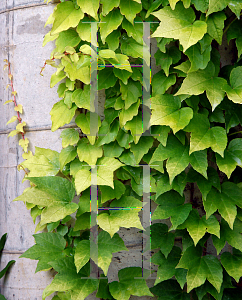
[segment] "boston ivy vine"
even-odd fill
[[[51,87],[59,83],[58,94],[61,99],[51,109],[52,131],[70,123],[73,117],[78,128],[65,128],[61,134],[63,150],[59,152],[37,147],[34,154],[20,164],[30,172],[24,177],[30,181],[31,187],[14,200],[26,202],[34,220],[40,215],[41,219],[35,230],[48,230],[34,235],[36,244],[24,253],[22,257],[38,260],[36,272],[53,268],[57,273],[51,284],[43,291],[43,299],[55,292],[59,293],[51,299],[65,299],[80,300],[97,290],[96,298],[126,300],[131,296],[157,296],[161,299],[217,299],[241,299],[240,278],[242,274],[242,185],[241,181],[242,141],[241,136],[242,104],[242,35],[240,15],[242,0],[91,0],[64,0],[55,7],[46,24],[53,24],[50,32],[45,36],[44,43],[55,40],[55,47],[46,63],[57,69],[51,78]],[[90,190],[94,168],[98,187],[98,264],[100,276],[106,276],[114,252],[128,250],[118,233],[119,227],[144,229],[138,216],[143,206],[143,165],[150,165],[150,195],[157,207],[152,216],[151,235],[151,249],[157,249],[151,260],[158,268],[153,288],[146,285],[147,271],[133,266],[120,270],[118,274],[119,280],[109,283],[107,279],[90,277]],[[151,116],[148,129],[144,127],[144,105],[142,97],[146,88],[142,71],[142,63],[149,64],[150,57],[147,46],[143,43],[143,22],[150,23],[151,37],[156,38],[158,49],[155,54],[156,64],[162,68],[158,73],[152,74],[150,106]],[[94,61],[98,61],[98,90],[105,89],[104,119],[100,118],[90,100],[93,82],[89,83]],[[227,40],[235,45],[236,62],[221,68],[219,46]],[[202,199],[200,204],[193,199],[185,200],[184,188],[195,183],[199,187]],[[207,253],[207,240],[211,238],[218,256]],[[96,46],[91,33],[91,24],[96,24],[98,31]],[[97,120],[98,136],[91,134],[92,121]],[[227,242],[233,251],[219,254]],[[170,227],[158,221],[164,219],[170,219]]]

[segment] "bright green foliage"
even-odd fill
[[[221,186],[221,193],[215,189],[213,187],[212,189],[208,195],[206,200],[204,203],[204,205],[206,212],[207,217],[211,216],[217,209],[220,213],[222,217],[226,220],[232,230],[233,228],[234,221],[235,219],[237,214],[237,210],[236,205],[240,207],[242,206],[242,193],[238,186],[233,183],[228,182],[224,182]]]
[[[222,43],[223,30],[224,26],[224,22],[226,19],[226,15],[222,12],[219,12],[209,15],[207,22],[208,28],[207,30],[209,35],[214,39],[220,44]]]
[[[182,224],[187,218],[192,208],[191,204],[187,203],[188,204],[184,204],[185,199],[178,194],[177,192],[173,191],[164,194],[155,201],[159,205],[152,216],[152,220],[161,219],[166,219],[170,217],[171,222],[173,226],[172,225],[172,229],[176,229],[178,225]]]
[[[190,213],[189,217],[187,219],[183,224],[178,227],[178,229],[184,229],[186,228],[193,240],[195,245],[196,246],[200,239],[204,236],[206,232],[216,235],[219,239],[220,235],[220,228],[219,223],[216,218],[216,217],[212,215],[207,220],[205,216],[204,215],[201,219],[200,217],[197,211],[198,210],[192,210]]]
[[[68,107],[64,102],[64,100],[61,100],[54,105],[50,113],[52,122],[52,125],[51,130],[54,131],[58,129],[60,127],[66,124],[70,123],[75,114],[76,108],[78,108],[74,105],[70,110]]]
[[[205,283],[206,278],[215,288],[219,293],[221,286],[223,278],[222,269],[221,265],[218,259],[211,255],[207,255],[201,258],[201,250],[202,250],[200,246],[195,247],[191,245],[184,253],[177,267],[178,268],[183,268],[188,269],[187,277],[188,291],[189,292],[194,288],[198,287]]]
[[[231,141],[228,146],[224,153],[224,157],[219,156],[221,155],[216,154],[216,161],[220,170],[225,173],[228,177],[230,177],[232,172],[233,172],[237,165],[241,167],[242,167],[242,162],[241,164],[242,158],[242,149],[241,151],[242,141],[239,139],[235,139]]]
[[[235,253],[232,255],[231,253],[225,252],[221,255],[221,262],[225,269],[231,277],[232,276],[238,283],[241,276],[241,271],[242,261],[241,252],[234,250]]]
[[[242,67],[237,67],[232,70],[230,76],[230,83],[231,87],[228,87],[226,91],[229,99],[236,103],[241,103],[242,101],[242,80],[241,82]]]
[[[123,19],[123,17],[119,10],[113,10],[107,14],[105,17],[101,16],[101,22],[104,22],[100,24],[100,33],[102,40],[103,43],[105,43],[105,41],[108,35],[118,28],[121,23]]]
[[[41,214],[41,224],[44,224],[57,221],[64,218],[69,215],[73,213],[78,209],[78,205],[72,202],[75,192],[74,188],[71,182],[66,179],[59,177],[48,176],[44,177],[28,177],[29,180],[37,186],[34,187],[26,191],[20,196],[14,199],[17,201],[22,201],[45,207]]]
[[[224,154],[224,151],[226,147],[227,143],[227,138],[225,130],[221,127],[215,127],[209,128],[209,120],[205,115],[201,114],[196,114],[193,118],[189,124],[184,130],[191,133],[190,154],[195,151],[199,151],[211,147],[214,152],[219,153],[223,158]]]
[[[35,155],[26,160],[22,163],[22,166],[29,169],[28,177],[29,176],[33,177],[46,176],[52,176],[56,175],[59,171],[60,170],[59,153],[55,151],[48,149],[43,148],[35,147]]]
[[[97,289],[98,285],[98,279],[81,279],[84,277],[88,278],[90,269],[88,265],[81,269],[79,273],[76,272],[76,268],[75,266],[73,257],[65,257],[65,258],[50,262],[50,265],[59,273],[55,277],[50,285],[44,290],[43,295],[43,299],[50,295],[55,291],[71,291],[71,299],[75,300],[79,300],[84,299],[91,293]]]
[[[151,99],[151,106],[152,112],[151,121],[151,125],[167,125],[171,127],[174,133],[185,127],[189,123],[193,116],[192,109],[187,107],[182,109],[179,97],[175,97],[171,95],[165,94],[167,95],[158,95],[152,98]]]
[[[64,129],[61,133],[60,137],[62,138],[62,147],[65,148],[69,145],[76,145],[79,140],[79,136],[78,131],[72,128],[67,128],[69,129]]]
[[[182,3],[179,2],[173,11],[170,7],[166,7],[152,14],[156,17],[161,21],[162,21],[158,28],[152,36],[155,37],[159,37],[172,38],[179,39],[184,51],[185,51],[191,46],[195,44],[202,39],[204,35],[207,31],[207,24],[202,21],[195,20],[195,16],[194,12],[192,8],[185,9]]]
[[[115,281],[113,281],[110,285],[110,292],[113,297],[118,300],[128,300],[130,297],[130,295],[141,296],[153,296],[149,290],[146,284],[144,279],[141,277],[146,277],[145,275],[147,270],[142,270],[141,268],[137,267],[128,267],[130,268],[125,268],[119,271],[118,275],[119,277],[119,282]]]
[[[240,291],[233,281],[240,281],[242,256],[242,182],[242,148],[241,135],[242,113],[242,69],[241,65],[242,43],[241,15],[242,4],[240,0],[92,0],[60,0],[46,24],[53,24],[50,32],[46,34],[43,44],[52,41],[55,47],[46,63],[56,69],[50,80],[51,88],[58,83],[58,99],[51,110],[52,132],[60,128],[63,148],[60,152],[36,147],[35,156],[30,152],[24,154],[25,161],[20,164],[18,169],[27,169],[25,179],[29,179],[31,187],[15,199],[25,202],[34,221],[40,216],[40,221],[36,227],[36,232],[46,228],[49,232],[35,235],[36,244],[22,255],[38,261],[37,271],[52,268],[58,273],[43,294],[43,299],[56,292],[53,300],[83,300],[97,290],[96,298],[126,300],[132,297],[158,296],[158,300],[215,300],[241,299]],[[142,230],[151,243],[144,243],[143,253],[154,253],[152,260],[158,269],[148,287],[145,281],[152,271],[134,267],[123,268],[119,272],[119,281],[110,282],[110,278],[103,279],[113,268],[111,260],[114,253],[127,250],[123,241],[123,228],[135,230],[141,241]],[[95,259],[89,245],[92,229],[96,220],[98,255]],[[152,212],[150,224],[146,222],[146,196],[150,196]],[[99,266],[99,279],[90,278],[90,263]],[[218,258],[211,250],[211,239],[218,255],[227,243],[231,246]],[[10,135],[24,133],[24,121]],[[148,40],[159,49],[150,53]],[[98,94],[105,95],[105,101],[100,101]],[[29,142],[21,140],[22,147]],[[8,123],[18,119],[15,115]],[[97,35],[93,30],[96,25]],[[94,77],[97,71],[97,82]],[[150,32],[146,31],[150,24]]]
[[[53,26],[51,32],[52,35],[62,32],[65,30],[69,29],[71,27],[76,27],[81,19],[84,17],[84,12],[80,9],[75,9],[75,5],[72,2],[68,2],[59,3],[57,7],[57,8],[53,14],[54,21]]]
[[[176,95],[181,95],[185,94],[190,95],[197,95],[201,94],[205,91],[208,98],[211,104],[213,110],[220,104],[224,97],[227,87],[227,83],[225,79],[219,77],[215,77],[215,69],[214,64],[210,62],[207,67],[203,70],[199,70],[196,72],[189,73],[187,77],[185,78],[181,87]]]
[[[84,0],[77,0],[77,4],[79,5],[83,12],[88,14],[97,20],[98,20],[97,12],[99,7],[99,0],[95,0],[87,2]]]
[[[113,237],[115,233],[119,230],[120,227],[130,228],[131,227],[135,227],[141,229],[143,229],[138,216],[138,212],[140,211],[142,207],[142,203],[136,199],[132,197],[127,198],[123,197],[119,200],[111,202],[111,207],[118,207],[122,209],[118,210],[112,210],[112,208],[109,212],[105,212],[101,214],[97,217],[99,226],[110,234],[111,237]],[[131,209],[134,208],[136,209]]]
[[[112,259],[112,253],[124,250],[128,250],[124,245],[124,243],[117,233],[111,238],[109,234],[107,232],[103,231],[98,235],[98,266],[103,270],[105,275],[107,275],[107,272]],[[77,268],[77,272],[89,261],[90,255],[90,241],[88,240],[82,240],[77,245],[74,258],[75,258],[75,264]]]
[[[126,18],[129,22],[133,24],[133,21],[136,16],[136,14],[140,12],[142,8],[142,7],[141,3],[138,3],[133,0],[120,0],[120,11]]]
[[[65,239],[60,235],[61,234],[48,232],[49,233],[44,233],[36,234],[34,235],[35,241],[36,244],[30,248],[26,251],[20,257],[28,258],[32,259],[39,260],[36,270],[36,272],[50,269],[53,267],[48,263],[65,257],[65,253],[64,250],[66,246],[66,242]]]

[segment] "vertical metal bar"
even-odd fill
[[[91,57],[91,71],[90,78],[91,76],[90,87],[90,136],[96,136],[98,132],[98,78],[97,74],[98,62],[98,54],[97,56],[98,49],[97,36],[98,22],[91,22],[91,46],[92,50]]]
[[[143,232],[143,247],[145,243],[145,245],[146,251],[143,250],[142,255],[142,267],[147,270],[149,270],[151,275],[151,248],[150,233],[151,217],[151,213],[150,192],[150,166],[148,165],[143,165],[143,224],[142,224],[145,229],[148,229],[144,231]]]
[[[150,105],[151,107],[150,100],[150,86],[151,76],[150,49],[150,22],[143,22],[143,90],[142,105],[143,119],[142,117],[143,131],[142,129],[143,135],[150,135],[150,124],[151,112]]]
[[[91,207],[90,230],[90,257],[91,261],[90,266],[90,277],[98,279],[97,278],[99,277],[98,270],[98,227],[97,223],[98,205],[97,181],[97,166],[92,166],[91,169],[91,202],[90,209]]]

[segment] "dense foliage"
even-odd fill
[[[242,151],[241,126],[242,114],[242,66],[240,58],[242,53],[241,0],[87,0],[72,0],[59,2],[46,24],[53,24],[50,32],[45,36],[44,43],[55,40],[56,47],[46,62],[57,69],[51,78],[51,87],[59,83],[58,94],[61,99],[51,109],[52,131],[70,123],[73,117],[78,128],[65,128],[61,134],[63,150],[59,152],[37,147],[34,155],[30,155],[21,165],[30,171],[26,176],[32,186],[15,200],[25,201],[34,220],[40,215],[41,219],[35,232],[46,228],[48,232],[34,234],[36,244],[21,256],[38,260],[37,271],[54,268],[58,273],[43,294],[43,299],[55,292],[59,293],[51,299],[65,299],[80,300],[97,290],[96,298],[126,300],[132,295],[141,296],[158,296],[160,300],[217,299],[242,299],[239,281],[242,274],[242,185],[241,181]],[[99,273],[106,276],[114,252],[128,250],[118,233],[120,227],[144,229],[140,221],[139,213],[144,207],[142,200],[143,193],[144,165],[150,166],[150,197],[157,207],[152,216],[153,224],[145,230],[151,231],[151,248],[156,250],[150,261],[158,266],[154,286],[149,289],[146,283],[146,271],[134,266],[118,271],[119,280],[108,283],[108,279],[90,278],[90,188],[94,176],[98,187],[98,261]],[[144,96],[149,90],[149,82],[143,73],[142,64],[149,66],[150,57],[149,48],[144,42],[144,22],[150,25],[151,37],[156,39],[158,48],[154,56],[160,71],[151,75],[151,98],[144,102]],[[93,97],[95,83],[89,81],[95,73],[95,63],[98,73],[98,90],[105,89],[104,119],[98,116]],[[231,65],[221,66],[219,47],[227,41],[234,44],[234,53],[236,57]],[[185,199],[184,188],[197,185],[203,201],[197,202],[195,198]],[[207,253],[207,239],[213,242],[217,255]],[[220,253],[227,241],[233,251]],[[92,120],[96,120],[97,135],[92,134]],[[98,29],[98,44],[93,36],[95,25]],[[170,227],[158,221],[170,219]],[[151,113],[150,121],[145,120],[144,116],[150,116],[149,109]]]

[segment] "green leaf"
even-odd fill
[[[224,26],[224,21],[226,20],[226,16],[225,13],[221,12],[219,12],[209,15],[207,22],[207,26],[208,26],[207,30],[209,35],[214,39],[221,45],[222,43],[223,30]]]
[[[176,176],[171,186],[169,182],[169,177],[167,173],[165,174],[160,175],[156,183],[157,185],[156,195],[156,199],[162,194],[173,189],[177,191],[181,196],[183,195],[183,191],[187,182],[186,177],[186,175],[182,172],[180,175]]]
[[[51,88],[53,87],[60,81],[66,77],[66,75],[64,71],[60,71],[60,72],[52,74],[50,82],[50,86]]]
[[[64,100],[62,100],[54,104],[54,105],[50,113],[51,117],[52,125],[51,130],[54,131],[55,131],[62,126],[66,125],[64,124],[69,124],[74,116],[77,108],[75,104],[70,110],[68,107],[64,102]]]
[[[220,77],[214,77],[215,71],[215,67],[211,61],[210,61],[207,66],[204,70],[199,70],[195,72],[189,73],[184,80],[180,89],[175,95],[184,95],[182,94],[191,95],[197,95],[201,94],[205,91],[213,110],[220,104],[223,99],[228,86],[226,80]]]
[[[66,246],[66,241],[59,233],[43,232],[45,233],[41,233],[33,235],[35,239],[36,244],[23,253],[20,257],[21,258],[29,258],[34,260],[38,260],[37,269],[36,267],[36,272],[50,269],[51,267],[52,266],[48,263],[57,260],[61,258],[64,258],[65,256],[64,250]]]
[[[195,44],[202,39],[204,35],[207,31],[207,24],[202,21],[195,20],[195,14],[192,8],[185,9],[182,3],[179,2],[174,10],[173,10],[168,6],[152,14],[156,17],[161,21],[162,21],[156,31],[152,35],[152,37],[161,37],[179,39],[184,51],[185,51],[191,46]]]
[[[79,135],[78,131],[73,128],[67,128],[62,131],[60,136],[62,139],[62,147],[65,148],[69,145],[76,145],[79,140]]]
[[[105,41],[108,35],[118,28],[122,22],[123,18],[123,17],[119,10],[118,9],[114,9],[105,16],[101,16],[100,30],[100,33],[103,44],[105,44]]]
[[[57,9],[56,9],[53,14],[54,21],[53,26],[51,32],[52,36],[58,33],[68,29],[71,27],[76,27],[81,19],[84,17],[84,12],[80,9],[75,9],[75,6],[73,2],[65,2],[57,4]]]
[[[81,41],[81,39],[76,31],[77,30],[69,29],[68,30],[60,32],[56,40],[56,52],[62,53],[65,49],[67,46],[74,47],[76,47]]]
[[[126,130],[130,130],[134,140],[134,144],[135,143],[137,144],[143,132],[143,125],[142,114],[140,111],[137,116],[135,116],[132,120],[127,122],[124,127],[125,127]]]
[[[201,114],[195,114],[193,118],[190,122],[188,126],[183,130],[191,133],[190,149],[189,153],[191,154],[195,151],[199,151],[211,147],[213,151],[218,153],[223,156],[227,143],[227,137],[226,132],[223,128],[218,126],[210,128],[210,123],[208,119],[205,115]]]
[[[234,102],[235,103],[242,103],[242,79],[241,81],[242,67],[240,66],[233,69],[230,74],[230,82],[231,88],[229,85],[226,91],[227,93],[228,98]]]
[[[114,52],[119,46],[119,41],[121,34],[119,30],[115,30],[113,31],[106,37],[106,41],[108,45],[109,49],[113,50]]]
[[[76,155],[77,157],[77,152],[76,147],[72,146],[69,145],[69,146],[61,150],[59,157],[60,163],[60,169],[62,170],[65,165],[75,159]]]
[[[44,177],[28,177],[29,180],[37,186],[28,190],[18,197],[13,200],[18,201],[24,201],[45,207],[41,215],[41,225],[52,222],[55,222],[73,213],[78,209],[78,204],[71,202],[73,199],[75,194],[75,190],[71,182],[66,179],[59,177],[49,176]]]
[[[205,177],[209,179],[205,179],[203,176],[192,169],[190,169],[187,175],[187,182],[196,182],[202,195],[202,198],[205,202],[207,197],[207,196],[210,191],[213,185],[215,187],[220,191],[221,190],[219,177],[216,170],[209,166],[207,170],[208,176]]]
[[[99,215],[98,214],[97,221],[98,219],[98,224],[101,228],[109,233],[112,238],[116,232],[122,227],[128,228],[135,227],[141,229],[143,229],[142,225],[141,225],[138,213],[142,208],[142,202],[138,202],[139,207],[138,208],[137,206],[137,202],[138,200],[132,197],[123,197],[119,200],[115,200],[111,203],[111,207],[119,207],[119,210],[115,209],[116,210],[109,210],[109,212],[105,212]],[[137,207],[136,209],[131,209],[131,207]],[[122,207],[125,208],[123,211]]]
[[[236,138],[238,139],[233,139],[229,144],[227,148],[224,153],[224,158],[217,154],[216,155],[216,161],[218,166],[221,171],[225,173],[228,177],[229,178],[235,169],[237,165],[241,167],[242,167],[242,142],[240,138]]]
[[[136,16],[136,14],[140,12],[142,9],[142,4],[140,3],[138,3],[132,0],[120,0],[120,6],[119,4],[120,10],[120,11],[126,18],[129,22],[133,24],[133,21]]]
[[[134,142],[133,141],[133,138],[131,134],[127,133],[123,130],[121,129],[118,134],[116,139],[120,146],[126,148],[126,149],[130,148],[130,143]]]
[[[119,281],[120,282],[114,281],[109,284],[109,289],[111,294],[115,299],[120,300],[127,300],[129,299],[131,295],[138,296],[149,296],[153,297],[146,284],[145,279],[146,270],[139,267],[127,267],[129,268],[125,268],[121,269],[118,273]],[[139,278],[137,280],[137,277],[141,277]]]
[[[140,101],[138,98],[138,101],[130,106],[128,109],[124,108],[121,111],[119,115],[119,119],[120,125],[122,128],[127,122],[128,121],[132,120],[134,116],[137,116],[139,107],[140,105]]]
[[[197,71],[199,69],[205,69],[207,66],[210,60],[210,54],[212,47],[207,47],[207,49],[201,53],[201,48],[199,44],[198,43],[195,45],[190,47],[185,53],[188,57],[191,63],[191,65],[188,71],[188,73]]]
[[[101,147],[97,147],[96,145],[91,145],[88,140],[87,138],[83,138],[78,142],[77,153],[79,158],[81,162],[84,161],[89,165],[92,166],[96,164],[98,158],[102,157],[103,153],[103,151]]]
[[[104,16],[108,14],[111,10],[113,10],[114,7],[118,7],[120,3],[120,0],[115,0],[111,2],[112,1],[106,0],[100,0],[100,2],[102,5],[102,13]]]
[[[151,164],[157,161],[163,161],[167,159],[168,159],[167,163],[166,164],[167,171],[169,175],[170,181],[171,184],[176,175],[180,174],[187,166],[189,163],[189,161],[188,146],[184,146],[175,136],[171,134],[168,138],[166,147],[165,147],[161,144],[157,147],[151,159],[150,164]]]
[[[207,154],[207,150],[205,149],[206,150],[197,151],[193,152],[190,156],[190,163],[195,170],[199,173],[202,174],[206,179],[207,177],[207,169],[208,165]]]
[[[98,260],[97,262],[99,267],[103,270],[105,275],[107,275],[108,269],[112,259],[112,254],[119,251],[124,251],[122,250],[128,251],[128,250],[125,246],[123,241],[119,236],[117,233],[111,238],[109,234],[107,232],[103,231],[97,236],[98,242]],[[88,240],[84,240],[79,242],[76,248],[74,257],[75,259],[75,264],[77,268],[77,272],[89,261],[90,257],[90,241]]]
[[[0,271],[0,279],[3,277],[11,266],[11,265],[15,263],[15,260],[12,260],[8,262],[5,268]]]
[[[77,107],[86,109],[91,111],[94,112],[94,108],[92,106],[91,108],[90,90],[90,85],[85,85],[83,89],[76,89],[72,94],[72,102],[74,102],[77,106]]]
[[[197,210],[193,209],[190,213],[189,217],[187,219],[183,224],[178,227],[178,229],[186,229],[186,228],[193,240],[195,245],[196,246],[200,239],[204,236],[206,232],[216,235],[219,239],[220,235],[220,226],[215,216],[210,216],[207,220],[205,216],[204,215],[201,219]]]
[[[56,175],[59,171],[60,170],[59,153],[55,151],[48,149],[43,148],[35,147],[35,155],[29,158],[20,164],[25,168],[28,168],[30,172],[29,171],[28,176],[32,177],[47,176],[52,176]]]
[[[155,74],[152,78],[152,83],[151,81],[152,89],[152,96],[155,97],[155,96],[165,94],[165,93],[168,89],[170,87],[174,84],[176,83],[176,76],[173,74],[168,76],[168,77],[162,72],[164,71],[159,71],[159,72]]]
[[[182,224],[186,220],[189,215],[190,211],[192,210],[192,206],[190,203],[184,204],[185,199],[176,192],[175,191],[171,191],[163,194],[155,201],[159,205],[152,216],[152,220],[161,219],[166,219],[170,217],[171,218],[172,228],[174,230],[176,229],[178,225]]]
[[[124,194],[125,190],[125,186],[124,185],[121,181],[115,180],[114,181],[114,189],[108,186],[100,186],[101,194],[101,203],[104,203],[109,200],[114,199],[120,199],[120,197]]]
[[[115,120],[110,126],[109,124],[105,119],[102,123],[102,124],[98,133],[99,136],[97,141],[96,146],[100,146],[105,144],[109,144],[111,142],[115,140],[119,130],[119,124],[118,120]]]
[[[183,268],[188,269],[187,278],[187,291],[190,292],[194,288],[198,287],[205,283],[206,278],[215,288],[219,293],[223,279],[223,276],[221,264],[217,258],[211,255],[201,256],[202,249],[198,245],[198,247],[191,246],[185,251],[177,267],[178,268]]]
[[[86,213],[84,213],[77,217],[74,228],[74,231],[85,230],[90,228],[90,220],[91,216],[90,212],[85,212]],[[90,195],[89,196],[89,211],[90,211]],[[90,194],[90,190],[89,193]],[[89,258],[88,259],[89,261]]]
[[[216,247],[218,255],[222,249],[225,245],[226,241],[233,247],[241,251],[242,251],[242,245],[241,226],[241,222],[240,220],[236,218],[235,220],[233,229],[230,228],[227,222],[223,219],[221,221],[221,229],[220,236],[221,234],[220,240],[215,236],[212,237],[213,239],[214,246]]]
[[[163,282],[161,282],[150,289],[152,293],[160,297],[157,299],[163,300],[167,299],[182,300],[190,300],[190,294],[188,294],[184,291],[181,288],[176,280],[171,279]]]
[[[172,95],[167,94],[163,95],[157,95],[151,98],[151,105],[152,113],[150,123],[151,121],[151,125],[167,125],[171,127],[174,133],[178,131],[188,125],[193,116],[193,112],[191,108],[187,107],[181,109],[181,102],[179,97],[175,97]]]
[[[216,190],[217,189],[212,188],[207,197],[206,201],[204,201],[204,207],[206,212],[207,218],[212,214],[218,209],[218,210],[222,217],[226,220],[232,230],[233,228],[234,221],[235,219],[237,214],[237,210],[236,205],[240,207],[242,206],[242,201],[239,199],[242,199],[242,192],[237,185],[231,182],[224,182],[221,186],[221,193]]]
[[[134,58],[141,58],[145,60],[148,65],[150,61],[150,54],[147,45],[140,44],[134,39],[130,37],[129,37],[125,34],[123,34],[121,38],[121,51],[126,55],[130,56]],[[129,0],[131,1],[133,0]]]
[[[134,155],[136,163],[137,164],[139,164],[140,161],[145,154],[148,153],[149,150],[152,146],[154,141],[153,137],[144,136],[140,138],[138,143],[137,144],[133,143],[132,142],[131,147],[130,149]]]
[[[209,15],[215,12],[221,11],[222,10],[227,6],[228,2],[228,0],[209,0],[209,8],[207,12],[207,15]]]
[[[98,13],[99,4],[99,0],[95,0],[87,2],[84,0],[77,0],[77,3],[81,8],[83,12],[88,14],[94,18],[94,19],[98,20],[97,11]]]
[[[99,285],[98,290],[96,296],[97,297],[103,299],[108,299],[112,300],[113,298],[110,293],[109,288],[109,286],[108,279],[106,279],[102,278],[99,282]]]
[[[237,252],[236,254],[232,254],[228,252],[224,252],[221,256],[221,262],[223,266],[230,276],[234,278],[237,281],[235,282],[239,282],[241,276],[242,258],[242,254],[237,251],[236,251]]]
[[[136,82],[131,79],[130,78],[127,85],[123,84],[123,82],[120,82],[120,90],[122,99],[125,101],[125,110],[127,110],[130,106],[138,101],[138,98],[142,96],[142,87],[140,83],[138,82]]]
[[[107,67],[102,70],[99,71],[98,76],[98,90],[107,89],[114,86],[117,81],[117,77],[114,75],[113,68],[111,67]]]
[[[140,44],[143,44],[143,25],[140,23],[136,23],[135,21],[132,25],[125,17],[122,23],[122,28],[126,30],[128,36],[133,38],[135,40]],[[140,19],[139,21],[141,21]]]
[[[64,71],[66,72],[66,76],[72,81],[79,80],[85,84],[89,85],[90,83],[90,68],[89,66],[85,66],[78,68],[76,64],[67,60],[65,60],[62,58],[61,62],[64,67],[65,67]],[[85,60],[85,55],[81,55],[79,59],[78,64],[82,64]]]
[[[153,249],[160,248],[161,253],[163,253],[165,257],[166,259],[172,250],[174,243],[175,236],[173,233],[169,232],[168,231],[168,226],[165,224],[158,223],[156,224],[152,224],[149,229],[151,233],[151,248]]]
[[[172,64],[176,64],[181,58],[181,52],[175,47],[171,47],[168,49],[166,49],[166,53],[164,53],[159,50],[156,52],[154,56],[156,60],[156,65],[160,65],[161,67],[164,71],[166,76],[169,76],[169,69]]]
[[[115,142],[112,142],[108,144],[103,145],[104,156],[107,157],[119,157],[122,153],[124,149],[125,148],[120,147],[117,141],[113,141]]]
[[[90,112],[85,113],[87,114],[82,113],[77,116],[75,120],[75,124],[76,123],[78,127],[80,127],[83,133],[86,134],[89,141],[91,145],[94,145],[96,138],[96,136],[94,136],[90,135],[91,131],[91,117]],[[96,113],[91,113],[93,114],[92,116],[93,120],[95,118],[99,119],[98,120],[97,124],[98,126],[99,129],[101,125],[100,115],[99,117]]]
[[[169,253],[168,257],[165,257],[160,251],[152,256],[152,262],[159,265],[156,278],[155,285],[166,280],[171,278],[177,274],[180,270],[175,268],[177,265],[181,256],[181,249],[177,247],[173,247],[172,251]]]
[[[120,81],[121,79],[123,83],[126,84],[128,83],[128,79],[131,75],[131,73],[125,70],[119,70],[121,69],[114,68],[114,75],[120,79]]]
[[[3,248],[4,250],[5,242],[6,244],[7,233],[6,233],[3,235],[2,236],[0,240],[0,253],[1,255]]]
[[[83,279],[83,277],[89,277],[88,270],[90,270],[90,265],[85,266],[79,273],[76,272],[76,268],[74,262],[74,257],[65,257],[64,259],[58,260],[54,262],[51,262],[51,265],[58,273],[53,280],[50,285],[46,287],[43,293],[43,299],[44,299],[51,294],[56,291],[71,291],[71,299],[75,300],[79,300],[84,299],[90,294],[96,290],[98,286],[98,279],[94,279],[90,277],[90,279]]]
[[[196,9],[197,10],[202,12],[205,13],[207,12],[209,5],[209,0],[203,0],[205,1],[197,0],[191,0],[191,3],[194,4],[194,5]]]

